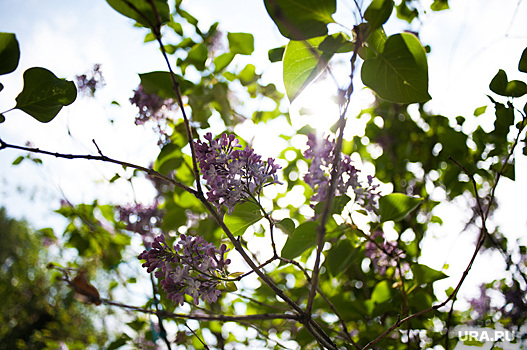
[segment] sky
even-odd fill
[[[166,69],[154,44],[143,44],[145,31],[133,27],[131,22],[111,9],[104,1],[82,0],[0,0],[0,32],[15,32],[21,47],[21,62],[16,72],[0,78],[5,88],[0,94],[0,112],[14,107],[14,99],[22,87],[22,71],[31,66],[45,67],[59,76],[72,80],[75,75],[85,73],[96,63],[102,64],[106,86],[97,93],[97,100],[81,98],[63,110],[56,119],[47,124],[41,124],[22,112],[14,111],[6,114],[6,121],[0,125],[0,137],[9,143],[22,144],[28,141],[43,149],[68,153],[97,153],[91,139],[95,140],[105,155],[147,166],[158,154],[157,139],[147,128],[135,126],[133,122],[136,112],[127,102],[139,82],[138,73]],[[428,59],[430,71],[430,93],[433,98],[427,105],[428,110],[450,117],[461,115],[469,117],[476,107],[488,104],[488,83],[500,68],[506,71],[510,79],[525,79],[525,74],[517,71],[517,63],[527,42],[527,3],[520,0],[450,0],[451,10],[426,14],[422,22],[411,28],[397,21],[390,21],[385,28],[388,34],[405,29],[419,29],[421,41],[433,47]],[[134,200],[148,202],[153,193],[147,182],[137,181],[133,190],[126,181],[118,181],[110,188],[104,183],[121,169],[109,165],[86,161],[67,161],[43,157],[44,165],[37,166],[27,161],[16,167],[9,165],[21,153],[10,150],[0,151],[0,205],[6,206],[10,214],[18,218],[25,218],[36,227],[50,226],[59,229],[64,223],[51,213],[63,197],[74,203],[90,202],[95,198],[105,201],[130,202]],[[218,20],[223,31],[254,33],[256,49],[254,58],[265,79],[280,86],[281,66],[267,62],[267,50],[287,43],[266,14],[262,1],[221,0],[191,0],[182,3],[205,27]],[[454,210],[446,206],[442,210],[447,219],[444,226],[431,229],[431,236],[436,237],[423,246],[423,262],[441,270],[445,262],[453,266],[446,272],[454,278],[436,283],[444,290],[456,281],[466,264],[451,264],[467,256],[474,244],[475,234],[461,232],[467,217],[467,210]],[[527,224],[522,203],[527,194],[527,164],[525,157],[517,156],[516,183],[504,178],[498,189],[499,208],[494,223],[513,238],[525,236]],[[493,276],[487,272],[501,268],[493,258],[484,255],[479,257],[467,283],[473,286]],[[368,99],[368,94],[359,91],[349,114],[358,113]],[[347,5],[339,2],[340,20],[350,26],[354,24]],[[267,143],[264,138],[255,138],[255,147],[265,153]],[[490,114],[479,119],[488,128]],[[360,130],[360,125],[352,123],[349,132]],[[321,105],[321,113],[331,110],[331,106]],[[466,296],[474,296],[474,289],[467,288]],[[114,100],[119,102],[121,107],[109,104]],[[255,129],[247,128],[245,132],[254,134]],[[325,87],[313,92],[320,95]],[[476,124],[468,123],[467,128],[474,128]]]

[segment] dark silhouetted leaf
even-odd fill
[[[14,33],[0,33],[0,75],[6,74],[12,72],[17,68],[19,61],[20,55],[20,51],[18,42]]]
[[[77,95],[77,91],[74,82],[57,78],[53,73],[46,69],[37,67],[33,67],[25,71],[23,76],[24,84],[23,90],[16,98],[17,103],[15,108],[22,110],[41,122],[46,123],[52,120],[62,108],[74,102]]]
[[[303,40],[315,37],[322,36],[327,34],[327,24],[334,22],[332,15],[336,10],[336,0],[263,0],[267,11],[277,26],[282,35],[293,40]]]

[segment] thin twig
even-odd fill
[[[77,159],[94,160],[106,162],[120,165],[124,167],[127,167],[139,170],[151,176],[162,180],[195,195],[197,191],[175,180],[152,169],[131,163],[118,160],[102,155],[97,155],[67,154],[42,150],[38,148],[29,147],[10,144],[0,139],[0,150],[9,148],[16,149],[32,153],[43,154],[53,156],[57,158],[72,159]]]

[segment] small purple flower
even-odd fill
[[[139,113],[135,120],[135,125],[143,125],[149,121],[154,124],[153,129],[159,134],[160,138],[158,144],[161,145],[166,144],[169,140],[169,136],[166,130],[168,128],[167,121],[171,112],[175,109],[177,105],[173,99],[166,99],[154,94],[149,94],[145,92],[141,84],[134,92],[134,96],[128,100],[139,108]]]
[[[255,154],[253,149],[248,146],[243,150],[234,135],[222,134],[219,138],[213,139],[211,133],[207,133],[204,137],[206,142],[199,140],[195,143],[196,157],[204,179],[208,185],[207,199],[219,209],[223,204],[231,214],[235,205],[259,194],[263,187],[275,183],[279,183],[276,172],[281,167],[275,163],[274,159],[270,158],[264,162],[259,155]]]
[[[312,160],[308,173],[304,176],[304,180],[315,192],[311,200],[315,202],[324,201],[327,197],[330,185],[330,179],[336,154],[335,151],[336,142],[330,141],[329,136],[324,139],[317,138],[313,133],[309,133],[307,144],[309,148],[304,153],[305,157]],[[355,195],[355,202],[367,210],[376,212],[377,201],[380,196],[376,190],[378,186],[373,184],[373,177],[368,176],[368,184],[359,183],[358,175],[360,170],[356,169],[352,164],[351,158],[347,155],[340,153],[340,165],[337,174],[337,181],[335,189],[335,196],[340,196],[346,194],[351,187]]]
[[[469,301],[472,310],[477,312],[480,317],[482,317],[487,314],[490,310],[490,304],[491,300],[490,296],[487,295],[486,288],[485,284],[481,284],[479,288],[480,290],[480,295],[478,298],[472,299]]]
[[[190,236],[182,234],[176,245],[172,248],[167,245],[164,234],[157,236],[152,244],[151,249],[143,251],[138,258],[146,260],[142,266],[147,268],[147,272],[155,271],[155,276],[161,280],[161,285],[168,298],[183,306],[185,294],[191,296],[197,305],[200,299],[209,302],[215,302],[221,293],[218,287],[221,281],[217,276],[227,276],[226,266],[231,262],[224,257],[228,250],[225,244],[221,245],[219,249],[199,236]]]
[[[365,256],[371,260],[375,272],[381,275],[385,274],[388,267],[393,267],[397,266],[397,258],[404,258],[404,254],[402,250],[398,248],[396,242],[388,241],[384,239],[382,231],[376,231],[369,237],[377,243],[377,244],[369,240],[365,245]],[[377,237],[382,237],[382,240],[379,244]]]

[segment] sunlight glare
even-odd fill
[[[336,123],[339,117],[339,108],[336,101],[338,89],[330,79],[322,79],[308,86],[291,104],[290,109],[290,116],[293,127],[297,130],[307,124],[313,128],[320,132],[328,132],[332,125]]]

